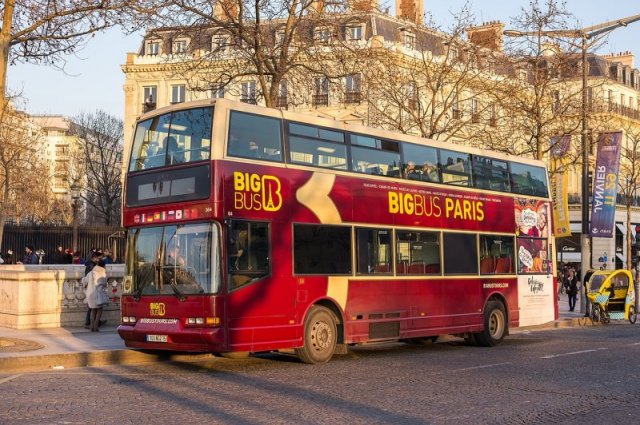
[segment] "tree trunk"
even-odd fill
[[[3,18],[2,27],[0,30],[0,117],[2,117],[7,103],[6,96],[6,88],[7,72],[11,39],[11,31],[13,20],[14,4],[14,0],[5,0],[5,6]]]

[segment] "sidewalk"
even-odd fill
[[[58,328],[19,330],[0,327],[0,373],[15,373],[63,368],[143,363],[165,360],[185,361],[194,359],[193,355],[166,353],[153,353],[127,349],[117,333],[117,326],[108,324],[95,333],[83,328]],[[580,311],[579,299],[575,312],[569,312],[567,296],[562,296],[558,302],[559,312],[559,319],[548,324],[519,329],[536,329],[568,327],[577,326],[578,319],[584,315]],[[211,354],[196,355],[195,358],[211,358]]]

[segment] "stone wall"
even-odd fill
[[[81,280],[84,276],[84,265],[1,265],[0,270],[0,326],[21,329],[60,327],[76,327],[84,325],[87,306],[83,301],[85,297]],[[120,319],[120,299],[124,270],[124,264],[107,265],[108,292],[111,298],[110,304],[104,308],[102,318],[107,320],[108,324],[118,324]]]

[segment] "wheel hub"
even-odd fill
[[[316,322],[313,327],[311,336],[314,348],[318,350],[326,349],[330,347],[332,339],[332,333],[331,329],[327,323],[321,322]]]

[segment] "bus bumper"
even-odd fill
[[[225,341],[223,329],[218,327],[214,328],[194,328],[172,329],[161,327],[155,327],[151,328],[146,326],[141,327],[137,325],[120,325],[118,328],[118,333],[127,347],[141,349],[194,352],[203,353],[217,353],[227,351]]]

